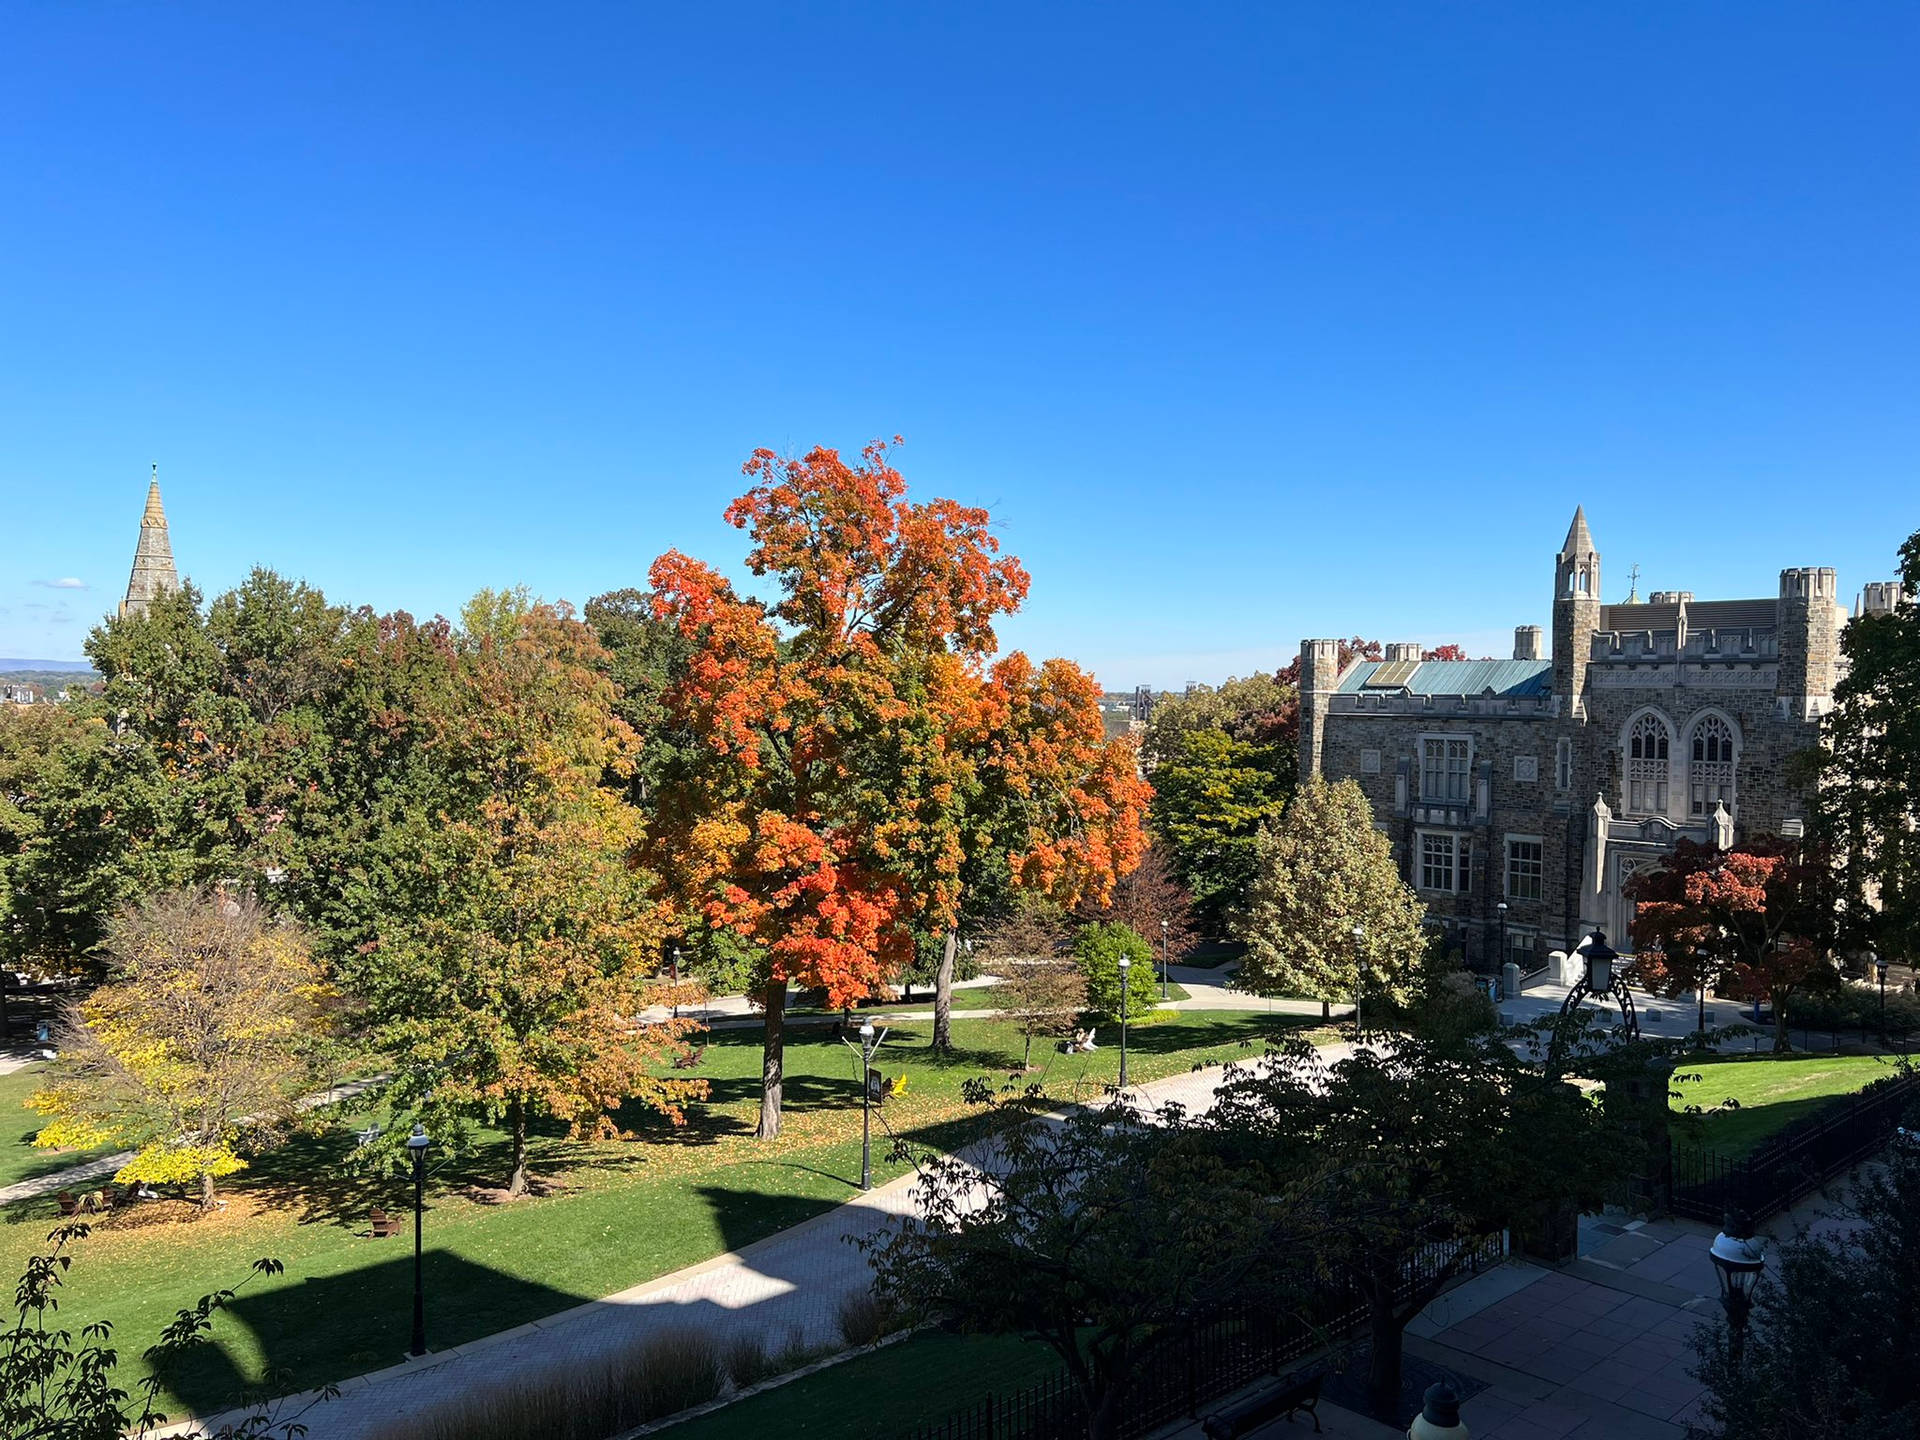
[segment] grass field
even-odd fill
[[[35,1064],[0,1077],[0,1186],[40,1177],[108,1152],[104,1149],[85,1151],[52,1151],[34,1148],[32,1142],[46,1118],[24,1108],[24,1101],[38,1086],[44,1066]]]
[[[908,1340],[893,1344],[669,1429],[670,1440],[762,1440],[766,1436],[802,1437],[806,1440],[864,1440],[896,1434],[982,1400],[990,1392],[999,1396],[1035,1383],[1060,1369],[1059,1358],[1046,1346],[1014,1337],[957,1336],[925,1331]]]
[[[1854,1093],[1874,1080],[1898,1073],[1892,1061],[1878,1057],[1792,1054],[1692,1058],[1680,1064],[1673,1089],[1681,1096],[1671,1102],[1676,1111],[1691,1106],[1710,1108],[1734,1099],[1738,1106],[1699,1117],[1699,1141],[1730,1155],[1743,1155],[1790,1123],[1812,1114],[1834,1097]],[[1676,1128],[1676,1134],[1686,1137],[1686,1128]],[[1699,1074],[1698,1080],[1680,1078]]]
[[[488,1203],[504,1172],[504,1136],[485,1133],[471,1154],[435,1163],[427,1222],[427,1277],[434,1347],[461,1343],[642,1282],[772,1234],[850,1198],[858,1179],[860,1114],[854,1056],[824,1026],[788,1031],[786,1121],[778,1141],[753,1141],[761,1047],[757,1030],[714,1031],[699,1069],[714,1091],[681,1129],[644,1115],[631,1116],[636,1142],[588,1146],[549,1133],[535,1137],[532,1160],[547,1192],[509,1204]],[[256,1257],[284,1261],[284,1276],[250,1283],[191,1367],[170,1378],[175,1401],[206,1414],[275,1369],[301,1387],[387,1365],[403,1353],[410,1315],[411,1251],[404,1238],[376,1241],[366,1235],[370,1204],[407,1205],[404,1181],[356,1179],[344,1166],[364,1114],[328,1117],[326,1126],[267,1155],[223,1189],[229,1208],[203,1218],[155,1224],[176,1207],[144,1204],[113,1218],[81,1244],[62,1296],[62,1325],[111,1318],[122,1359],[122,1384],[140,1372],[137,1357],[176,1310],[214,1287],[240,1282]],[[891,1129],[943,1149],[962,1143],[976,1124],[959,1092],[968,1077],[1006,1073],[1019,1057],[1019,1037],[1005,1021],[955,1021],[953,1055],[931,1054],[928,1022],[897,1022],[876,1065],[909,1081],[883,1113]],[[1191,1012],[1135,1031],[1129,1075],[1140,1081],[1258,1053],[1265,1039],[1302,1021],[1247,1012]],[[1116,1049],[1087,1055],[1036,1054],[1034,1079],[1065,1100],[1096,1095],[1118,1070]],[[9,1206],[0,1229],[0,1274],[15,1276],[56,1220],[51,1199]],[[893,1176],[883,1143],[876,1146],[877,1180]]]

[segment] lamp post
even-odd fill
[[[676,943],[671,950],[671,983],[673,987],[674,1000],[672,1012],[674,1020],[679,1019],[680,948]]]
[[[1355,946],[1356,979],[1355,984],[1355,1035],[1357,1043],[1362,1032],[1362,1020],[1361,999],[1364,983],[1363,964],[1366,933],[1363,925],[1355,924],[1351,931]]]
[[[1162,939],[1161,972],[1162,1002],[1168,1001],[1170,997],[1168,982],[1169,950],[1169,920],[1163,916],[1161,923]]]
[[[410,1354],[416,1357],[426,1354],[422,1242],[422,1221],[424,1205],[424,1184],[426,1173],[426,1156],[430,1141],[422,1124],[417,1122],[405,1143],[411,1159],[415,1193],[415,1232],[413,1309]]]
[[[1496,906],[1499,923],[1499,956],[1496,968],[1497,971],[1507,963],[1509,956],[1507,929],[1508,903],[1502,899]]]
[[[1740,1368],[1743,1356],[1745,1332],[1753,1294],[1765,1262],[1761,1243],[1753,1238],[1751,1223],[1742,1211],[1728,1210],[1723,1231],[1715,1237],[1710,1252],[1721,1287],[1721,1298],[1728,1317],[1730,1358],[1736,1373]]]
[[[1122,955],[1118,960],[1121,994],[1120,1015],[1121,1046],[1118,1085],[1123,1090],[1127,1087],[1128,1047],[1127,1021],[1129,986],[1129,977],[1131,965],[1130,957]]]
[[[860,1081],[863,1105],[863,1137],[860,1187],[863,1192],[871,1189],[871,1109],[874,1096],[874,1075],[872,1063],[887,1033],[884,1029],[877,1032],[870,1018],[864,1018],[858,1032],[860,1043],[855,1052],[861,1057]]]
[[[1887,1031],[1885,1013],[1886,985],[1888,965],[1887,959],[1869,950],[1866,959],[1877,974],[1879,993],[1879,1029],[1883,1047],[1887,1042]]]

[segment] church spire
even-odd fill
[[[167,522],[162,502],[156,463],[153,467],[135,555],[126,594],[119,608],[120,616],[144,614],[153,602],[163,594],[180,589],[171,548]]]
[[[1595,552],[1595,546],[1585,518],[1583,506],[1578,506],[1560,554],[1561,560],[1575,559]]]

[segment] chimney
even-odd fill
[[[1388,642],[1385,647],[1385,658],[1387,662],[1400,661],[1409,661],[1420,662],[1422,653],[1422,648],[1419,642]]]
[[[1514,660],[1537,661],[1542,658],[1542,644],[1543,634],[1542,627],[1535,625],[1522,625],[1515,628],[1514,637],[1513,656]]]

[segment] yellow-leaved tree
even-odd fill
[[[107,941],[110,981],[67,1009],[59,1032],[60,1058],[28,1105],[51,1118],[33,1142],[46,1149],[114,1144],[138,1151],[115,1175],[117,1182],[198,1183],[203,1208],[214,1204],[215,1179],[246,1167],[237,1145],[244,1131],[265,1136],[291,1119],[314,1077],[313,1048],[324,1028],[326,990],[305,937],[297,927],[272,920],[254,899],[203,889],[162,893],[126,910],[113,923]]]

